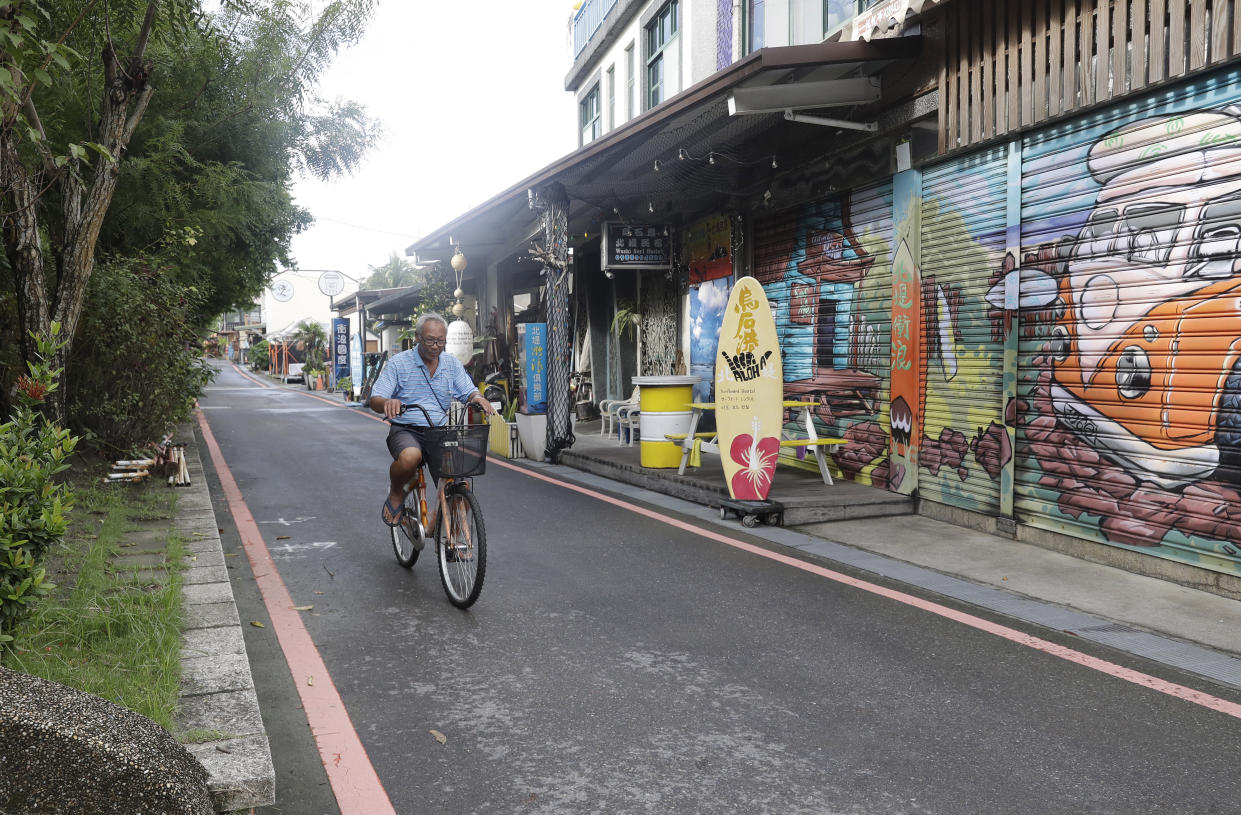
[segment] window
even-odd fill
[[[626,120],[634,119],[635,111],[635,46],[632,42],[625,48],[626,76]]]
[[[615,128],[615,111],[616,107],[615,100],[615,65],[608,67],[606,74],[606,88],[608,112],[606,126],[609,131]]]
[[[580,141],[581,146],[587,144],[600,137],[600,89],[597,83],[579,103]]]
[[[747,0],[745,24],[745,32],[746,54],[752,53],[764,47],[764,26],[765,0]]]
[[[878,4],[881,0],[824,0],[823,14],[824,30],[825,36],[833,33],[839,29],[850,19],[860,13]]]
[[[662,102],[666,97],[664,50],[675,37],[678,30],[678,0],[670,0],[647,25],[645,30],[647,60],[646,107],[651,108]]]

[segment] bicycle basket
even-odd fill
[[[428,465],[433,478],[461,478],[484,474],[486,455],[489,444],[490,425],[454,425],[426,428],[425,435],[427,445],[426,456]]]

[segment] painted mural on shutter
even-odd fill
[[[1028,137],[1022,145],[1021,329],[1016,510],[1024,522],[1226,572],[1241,573],[1241,112],[1241,71],[1231,68]]]
[[[946,504],[994,514],[1000,507],[1001,471],[1010,458],[1003,422],[1003,327],[989,316],[986,294],[1004,274],[1007,180],[1007,147],[1001,147],[925,169],[923,179],[921,252],[923,379],[924,422],[919,447],[919,496]]]
[[[888,486],[888,376],[889,372],[892,230],[890,183],[810,203],[756,224],[753,275],[762,283],[775,315],[783,357],[786,398],[818,402],[815,413],[820,434],[844,438],[849,442],[832,456],[843,476],[869,485]]]

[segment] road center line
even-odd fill
[[[562,488],[571,490],[699,536],[913,607],[1126,681],[1241,719],[1241,705],[1203,692],[1119,665],[953,608],[857,578],[793,557],[772,551],[687,522],[665,516],[655,511],[580,485],[568,483],[502,460],[489,457],[489,464],[495,464]]]
[[[323,660],[312,640],[264,542],[258,527],[227,464],[202,411],[196,411],[196,416],[273,627],[290,670],[325,769],[342,815],[397,815],[361,742]]]

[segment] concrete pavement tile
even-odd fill
[[[226,626],[228,627],[195,629],[184,632],[181,656],[185,658],[229,654],[246,654],[243,637],[239,627]]]
[[[185,585],[199,584],[219,582],[227,582],[230,577],[224,563],[208,565],[193,565],[182,573],[183,581]]]
[[[219,603],[197,604],[183,603],[183,630],[206,628],[216,628],[226,626],[239,626],[240,622],[235,603],[231,602],[221,602]]]
[[[243,654],[226,654],[182,659],[181,694],[187,696],[236,691],[253,689],[253,681],[247,655]]]
[[[182,586],[182,596],[184,604],[199,605],[219,603],[234,603],[231,585],[225,581],[216,583],[190,584]]]
[[[251,688],[233,691],[181,697],[175,725],[182,732],[197,730],[217,731],[233,738],[265,733],[255,693]]]
[[[275,804],[274,776],[269,746],[265,735],[259,734],[240,738],[186,745],[187,749],[200,761],[209,774],[208,782],[217,811],[236,811]]]

